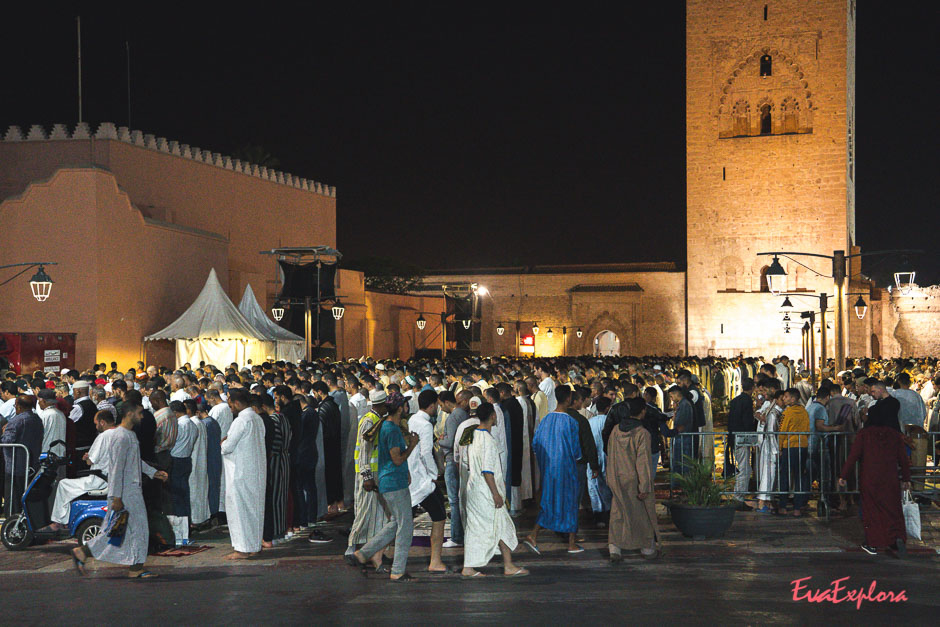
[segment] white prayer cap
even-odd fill
[[[482,401],[479,397],[473,396],[469,401],[469,405],[470,409],[475,409],[481,405]]]
[[[82,380],[78,380],[73,384],[73,388],[76,389],[82,388],[86,388],[90,387],[90,383],[88,381]]]
[[[662,367],[658,364],[657,364],[653,366],[653,370],[657,371],[661,371],[662,369]]]
[[[385,369],[385,368],[384,364],[380,363],[379,363],[375,365],[375,370],[379,370],[384,371]]]
[[[376,389],[370,392],[369,396],[369,400],[374,404],[382,403],[386,402],[387,398],[387,394],[384,390]]]
[[[405,377],[405,381],[412,387],[416,385],[417,384],[417,380],[413,375],[409,375]]]

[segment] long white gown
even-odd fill
[[[505,483],[495,438],[487,431],[477,429],[474,434],[474,439],[465,452],[469,468],[466,492],[466,506],[464,558],[464,567],[477,568],[484,567],[498,551],[500,541],[504,542],[510,550],[514,550],[518,544],[514,525],[505,505],[497,509],[494,504],[492,493],[484,477],[484,473],[492,473],[498,493],[505,499]]]
[[[206,521],[211,516],[208,500],[207,446],[207,434],[206,427],[199,418],[194,416],[190,418],[196,428],[195,430],[196,436],[191,456],[192,468],[189,479],[190,497],[190,519],[193,524],[200,524]]]
[[[476,428],[480,421],[475,416],[462,422],[457,428],[455,432],[454,447],[454,462],[458,465],[459,483],[459,497],[461,520],[465,520],[466,512],[466,492],[469,473],[468,457],[467,454],[468,446],[461,446],[459,443],[465,430]]]
[[[249,553],[260,551],[262,539],[266,472],[266,463],[264,437],[265,431],[261,417],[249,407],[240,411],[232,423],[228,436],[221,444],[225,481],[228,487],[225,496],[226,513],[232,545],[235,551]]]
[[[108,492],[109,505],[114,498],[120,498],[129,515],[123,540],[119,546],[111,544],[105,532],[113,512],[111,507],[100,532],[86,544],[94,559],[117,564],[127,565],[144,564],[147,557],[149,541],[149,525],[141,485],[141,472],[152,478],[156,470],[140,460],[139,443],[134,432],[123,427],[117,427],[111,436],[109,445]]]
[[[220,440],[224,440],[227,436],[233,421],[233,415],[231,409],[224,401],[210,408],[209,416],[213,418],[220,427]],[[225,473],[223,469],[220,484],[220,496],[219,511],[225,512]]]

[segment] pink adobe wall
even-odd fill
[[[5,331],[56,331],[77,333],[77,364],[84,369],[97,361],[117,361],[125,369],[141,358],[142,337],[169,324],[190,305],[203,286],[210,267],[215,267],[224,286],[228,275],[228,250],[224,239],[148,224],[110,173],[99,170],[70,168],[57,171],[50,180],[31,185],[22,196],[0,203],[0,219],[5,225],[4,234],[13,245],[0,248],[0,264],[38,260],[56,261],[60,264],[48,269],[55,282],[50,300],[38,304],[28,291],[28,275],[5,287],[0,303],[0,317]]]
[[[147,217],[220,234],[229,240],[228,281],[220,275],[223,285],[228,284],[230,298],[239,299],[247,283],[253,283],[262,298],[261,286],[273,279],[273,261],[259,251],[281,246],[336,245],[336,197],[267,180],[240,172],[119,140],[91,138],[74,140],[0,141],[0,200],[23,192],[31,182],[48,178],[59,168],[69,166],[95,166],[111,171],[134,205]]]

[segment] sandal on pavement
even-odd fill
[[[142,571],[141,573],[134,575],[130,576],[130,578],[135,579],[146,579],[155,578],[159,577],[159,575],[150,571]]]
[[[530,573],[527,569],[521,568],[514,573],[505,575],[505,577],[509,578],[518,577],[524,577],[529,575]]]
[[[578,544],[574,549],[568,549],[567,552],[569,554],[577,554],[582,553],[586,550]]]
[[[541,555],[541,553],[538,546],[529,540],[527,539],[523,541],[524,545],[537,555]]]
[[[471,575],[461,575],[462,579],[467,579],[482,578],[488,576],[481,572],[482,571],[478,571]]]
[[[417,581],[417,579],[408,573],[404,573],[400,578],[394,579],[390,578],[389,580],[394,583],[412,583]]]

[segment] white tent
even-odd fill
[[[265,359],[271,357],[277,359],[296,363],[304,359],[306,355],[303,338],[279,326],[268,318],[258,302],[249,283],[246,288],[238,308],[240,312],[261,334],[265,336],[267,341],[263,343],[264,355],[258,356]]]
[[[170,340],[176,342],[176,357],[177,367],[186,362],[196,364],[202,361],[223,369],[233,362],[243,365],[256,354],[262,351],[260,345],[266,338],[243,316],[224,292],[213,268],[210,272],[204,287],[194,302],[177,320],[161,331],[145,337],[145,341]]]

